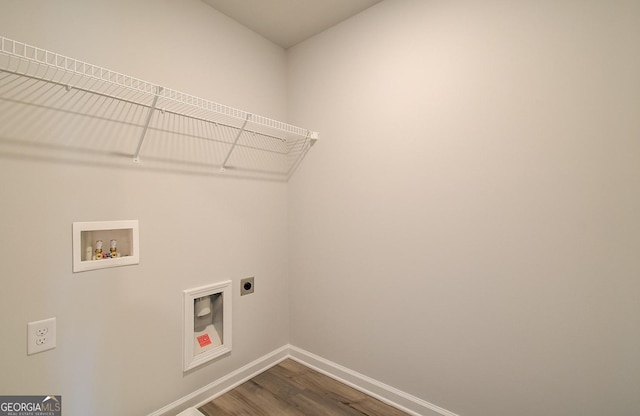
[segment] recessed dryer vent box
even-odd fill
[[[231,280],[184,291],[184,359],[183,370],[188,371],[204,363],[231,351],[232,341],[231,296]]]
[[[73,222],[73,272],[77,272],[135,264],[139,264],[139,235],[138,220],[119,221]]]

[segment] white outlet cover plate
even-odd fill
[[[30,355],[55,348],[56,346],[56,317],[43,320],[31,322],[27,324],[27,354]]]

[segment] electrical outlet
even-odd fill
[[[51,349],[56,348],[56,317],[28,323],[27,328],[27,354],[30,355]]]
[[[242,279],[240,283],[241,292],[241,296],[242,296],[253,293],[254,291],[254,277],[250,277],[248,278]]]

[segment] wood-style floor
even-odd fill
[[[235,416],[240,415],[263,416],[391,416],[407,416],[407,414],[387,405],[380,401],[332,379],[292,360],[286,360],[199,408],[200,412],[208,416]]]

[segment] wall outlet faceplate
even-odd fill
[[[56,348],[56,317],[38,321],[27,323],[27,354],[30,355],[51,349]]]
[[[254,291],[254,277],[250,277],[241,280],[240,289],[241,287],[241,296],[242,296],[253,293]]]

